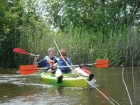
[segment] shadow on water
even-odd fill
[[[60,87],[44,84],[40,79],[40,75],[41,71],[31,75],[21,75],[18,73],[19,69],[0,69],[0,104],[3,105],[13,105],[17,104],[28,105],[86,105],[84,104],[91,105],[113,105],[96,89],[98,89],[116,105],[118,104],[116,102],[121,105],[130,105],[129,99],[127,94],[126,89],[122,80],[122,68],[120,67],[113,68],[99,69],[92,67],[94,68],[88,68],[91,72],[95,74],[95,78],[94,81],[97,81],[93,85],[98,88],[93,88],[89,89],[85,88],[78,88]],[[125,67],[124,72],[124,79],[126,84],[133,103],[133,105],[139,105],[140,103],[139,99],[140,97],[140,86],[139,82],[140,78],[140,68],[135,66],[133,76],[134,76],[134,80],[133,82],[132,76],[132,72],[131,67]]]

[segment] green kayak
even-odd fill
[[[88,77],[85,77],[79,76],[76,74],[63,74],[63,78],[62,83],[58,84],[57,85],[57,80],[54,74],[48,73],[43,72],[42,74],[41,72],[41,80],[46,83],[52,85],[60,86],[65,87],[81,87],[85,88],[88,87],[88,84],[86,80],[88,80]]]

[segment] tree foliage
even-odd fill
[[[68,26],[69,26],[70,23],[72,23],[74,27],[80,27],[78,28],[85,27],[88,29],[93,29],[95,33],[96,32],[102,30],[103,33],[107,31],[107,30],[111,28],[115,30],[119,30],[121,28],[119,27],[125,26],[127,27],[131,25],[133,26],[139,24],[138,20],[140,15],[139,10],[140,12],[140,1],[138,0],[85,0],[54,0],[50,2],[46,2],[48,5],[49,3],[47,10],[45,10],[49,13],[45,16],[50,17],[51,17],[49,20],[50,22],[55,28],[58,27],[61,29],[63,29]]]
[[[3,67],[12,67],[16,66],[16,63],[12,61],[16,61],[17,58],[14,57],[14,54],[12,50],[14,47],[20,44],[21,34],[22,34],[21,31],[25,26],[34,26],[34,21],[38,19],[39,18],[35,17],[34,16],[35,13],[33,11],[28,13],[28,15],[25,11],[25,8],[22,7],[24,6],[21,1],[22,0],[2,0],[0,6],[1,4],[0,9],[1,13],[0,20],[0,30],[1,28],[0,35],[0,59],[1,57],[0,66]]]

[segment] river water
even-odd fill
[[[94,85],[93,86],[89,88],[80,88],[60,87],[54,86],[43,83],[40,78],[40,73],[43,71],[39,71],[35,74],[27,75],[20,75],[19,73],[19,69],[15,68],[16,69],[0,69],[0,105],[21,105],[19,104],[26,105],[140,105],[140,81],[139,83],[140,77],[140,67],[116,67],[103,69],[99,69],[94,67],[90,68],[88,68],[93,74],[94,72],[95,78],[90,82]]]

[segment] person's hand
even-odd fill
[[[57,67],[58,65],[56,62],[53,66],[54,71]]]
[[[40,55],[36,55],[35,58],[36,60],[39,59]]]
[[[50,69],[54,70],[58,67],[55,66],[52,66]]]
[[[34,59],[33,64],[34,65],[38,66],[37,61],[40,56],[41,55],[36,55]]]
[[[81,69],[84,65],[85,64],[79,64],[79,66]]]

